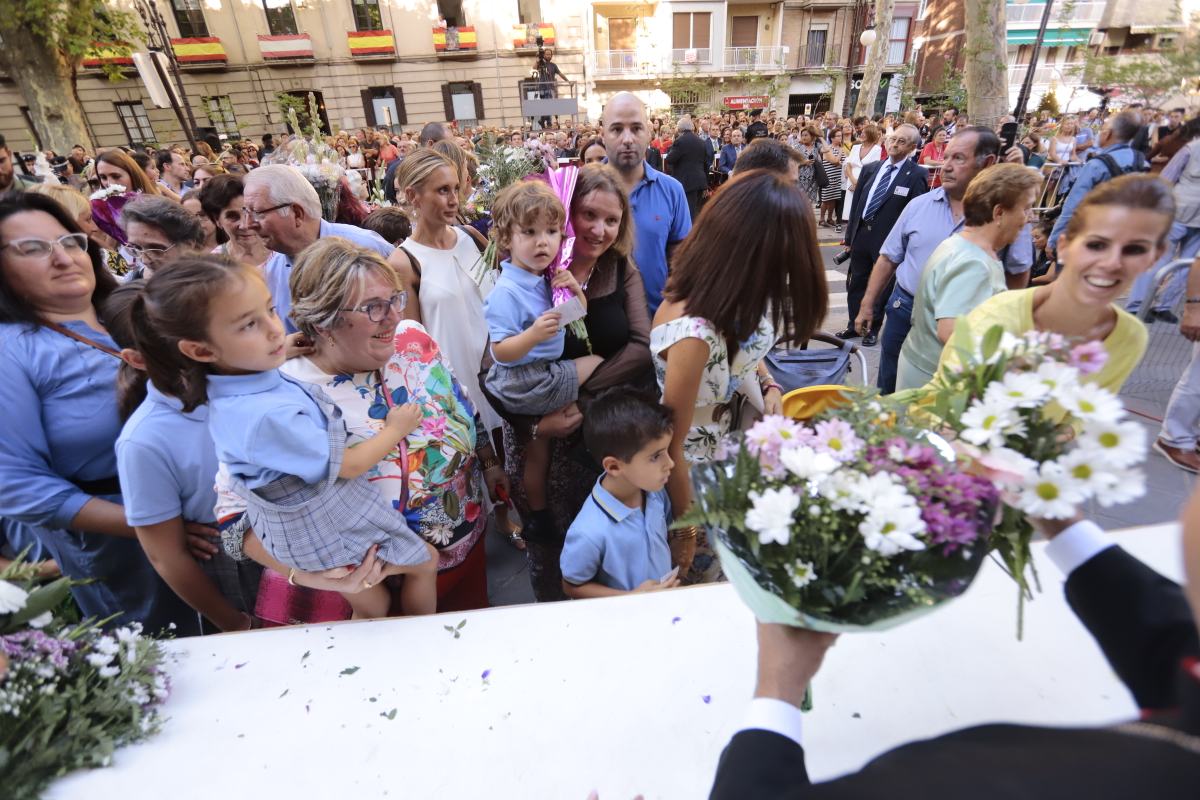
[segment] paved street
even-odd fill
[[[1141,368],[1132,375],[1122,396],[1135,417],[1146,429],[1149,443],[1157,434],[1160,420],[1175,378],[1186,364],[1190,349],[1175,330],[1157,322],[1151,328],[1150,348]],[[1128,505],[1105,509],[1094,503],[1087,512],[1106,530],[1175,520],[1192,487],[1194,477],[1175,467],[1151,450],[1144,466],[1147,476],[1148,492],[1140,501]],[[489,595],[493,605],[533,602],[524,556],[490,530],[487,539]],[[830,295],[829,312],[822,330],[831,333],[843,329],[846,321],[845,266],[834,265],[832,259],[840,249],[832,231],[821,228],[822,246]],[[868,364],[868,380],[873,382],[878,360],[878,347],[863,348]],[[858,384],[860,377],[854,376],[851,381]]]

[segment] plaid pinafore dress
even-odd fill
[[[405,565],[422,563],[429,558],[424,541],[408,527],[402,509],[393,508],[364,474],[349,480],[336,477],[343,461],[347,435],[340,409],[318,388],[293,382],[301,386],[319,406],[326,419],[330,458],[329,473],[319,484],[309,484],[297,476],[287,475],[258,488],[250,489],[239,476],[232,476],[234,489],[246,502],[249,523],[270,555],[284,564],[307,572],[360,564],[371,545],[378,545],[377,557],[388,564]]]

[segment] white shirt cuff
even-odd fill
[[[1074,524],[1052,539],[1046,547],[1046,554],[1066,576],[1104,550],[1116,545],[1097,524],[1089,520],[1082,520]]]
[[[756,698],[751,701],[740,730],[763,730],[779,734],[802,746],[802,712],[795,706],[784,701],[772,698]]]

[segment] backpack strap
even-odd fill
[[[1110,175],[1110,179],[1114,179],[1122,176],[1125,172],[1116,162],[1114,158],[1109,153],[1102,153],[1097,156],[1105,165]]]
[[[419,280],[421,277],[421,266],[419,260],[409,251],[401,245],[397,248],[403,251],[410,261],[411,267]]]

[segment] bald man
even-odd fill
[[[668,273],[669,252],[691,231],[691,220],[685,191],[679,181],[655,169],[644,160],[651,136],[643,103],[633,93],[621,92],[610,99],[602,112],[603,140],[608,154],[606,162],[615,167],[628,194],[633,214],[635,238],[634,260],[641,272],[645,285],[649,310],[652,317],[660,304]]]

